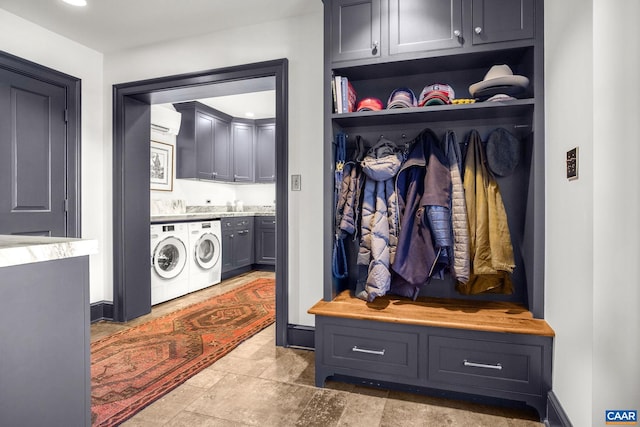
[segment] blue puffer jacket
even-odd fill
[[[390,288],[391,280],[390,266],[394,259],[397,240],[397,202],[394,187],[394,178],[402,164],[402,158],[395,145],[391,141],[383,140],[371,149],[361,164],[365,179],[362,207],[361,232],[361,241],[357,261],[358,265],[368,266],[365,285],[363,290],[360,283],[356,292],[357,296],[370,302],[379,296],[385,295]]]
[[[392,268],[395,273],[391,288],[392,293],[415,299],[422,285],[426,283],[430,277],[440,273],[450,266],[453,242],[450,216],[451,178],[447,159],[439,147],[437,138],[431,129],[426,129],[416,139],[411,150],[396,179],[396,186],[400,223],[396,255]]]

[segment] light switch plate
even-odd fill
[[[568,151],[567,150],[566,161],[566,175],[568,180],[574,180],[578,179],[578,147],[576,147]]]
[[[301,191],[301,175],[297,174],[291,176],[291,190],[294,191]]]

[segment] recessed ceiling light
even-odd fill
[[[87,1],[85,0],[63,0],[64,2],[74,6],[85,6],[87,5]]]
[[[254,117],[255,114],[252,112],[246,112],[245,115],[247,117]]]

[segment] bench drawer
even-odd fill
[[[487,340],[466,338],[459,338],[431,335],[428,340],[429,350],[428,380],[471,388],[478,387],[482,388],[538,395],[542,393],[541,386],[541,381],[543,369],[543,347],[535,345],[517,344]]]
[[[384,331],[362,328],[348,327],[329,324],[324,327],[323,337],[324,341],[323,350],[324,363],[329,366],[344,368],[351,370],[364,371],[370,373],[369,377],[376,378],[399,376],[406,378],[418,378],[418,351],[419,333]],[[340,373],[348,375],[351,373],[343,371]]]

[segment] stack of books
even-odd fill
[[[332,91],[334,103],[334,113],[343,113],[354,112],[356,108],[357,95],[351,83],[349,82],[347,77],[339,76],[334,76],[332,80]]]

